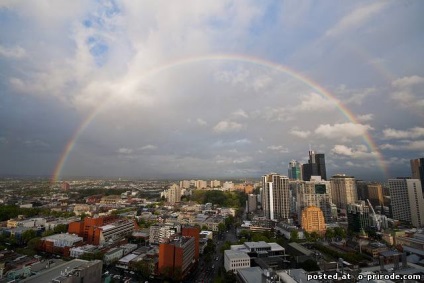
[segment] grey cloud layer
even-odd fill
[[[296,5],[278,1],[269,3],[222,1],[189,1],[184,4],[158,1],[85,2],[51,1],[46,6],[37,1],[4,1],[0,6],[0,22],[4,28],[0,32],[0,88],[0,130],[0,174],[51,174],[69,141],[78,133],[78,138],[62,172],[64,176],[108,176],[169,177],[200,176],[207,177],[258,176],[269,171],[285,172],[290,159],[305,161],[309,145],[327,154],[329,173],[348,173],[363,178],[385,178],[376,159],[376,154],[362,137],[370,133],[390,168],[391,175],[407,175],[403,160],[423,156],[422,134],[424,70],[419,60],[424,39],[415,23],[422,20],[423,3],[415,2],[405,5],[392,1],[342,3],[331,1],[315,5],[306,1]],[[281,64],[330,91],[337,100],[330,99],[295,76],[273,69],[271,64]],[[353,112],[359,122],[350,121],[340,109],[338,103],[342,103]],[[228,54],[244,54],[246,61],[230,60]],[[249,58],[259,58],[270,62],[269,66],[259,65]],[[225,60],[210,55],[227,54]]]

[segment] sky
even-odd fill
[[[72,1],[50,0],[16,1],[1,0],[0,5],[0,165],[0,175],[51,176],[59,180],[79,176],[155,178],[256,178],[273,171],[285,175],[290,160],[307,162],[309,148],[326,155],[327,175],[346,174],[365,180],[386,180],[393,177],[411,175],[409,159],[424,157],[424,128],[423,1],[214,1]]]

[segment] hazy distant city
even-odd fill
[[[424,113],[423,22],[424,2],[419,0],[335,1],[126,1],[0,0],[0,213],[0,282],[104,283],[117,282],[215,282],[261,283],[302,282],[424,282]]]

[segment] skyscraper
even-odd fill
[[[424,202],[420,179],[389,179],[389,188],[391,199],[392,210],[393,218],[398,220],[407,222],[411,223],[414,227],[424,227]]]
[[[411,169],[412,173],[412,178],[414,179],[418,179],[420,180],[422,189],[424,190],[424,158],[420,158],[418,159],[414,159],[410,160]]]
[[[262,184],[263,188],[262,197],[262,204],[264,215],[267,219],[275,220],[288,219],[290,211],[289,202],[289,181],[288,177],[279,175],[275,173],[271,173],[262,177]]]
[[[356,203],[350,203],[347,205],[347,209],[348,229],[350,230],[359,233],[359,232],[368,230],[371,224],[370,219],[370,210],[369,206],[364,202],[366,201],[360,201]]]
[[[181,188],[176,184],[174,184],[170,186],[170,187],[167,191],[167,199],[170,203],[174,204],[181,201]]]
[[[321,176],[321,179],[326,180],[327,180],[326,171],[325,160],[325,156],[324,154],[316,153],[310,149],[309,154],[309,159],[307,164],[303,164],[302,167],[302,177],[304,181],[309,181],[311,178],[311,176]]]
[[[302,169],[301,166],[303,165],[295,160],[291,160],[288,167],[288,176],[290,180],[302,180]]]
[[[333,222],[332,211],[331,188],[329,181],[299,181],[301,182],[291,183],[292,191],[293,189],[296,196],[296,211],[300,220],[302,216],[302,211],[306,208],[310,206],[315,206],[320,208],[324,216],[326,223]]]
[[[322,210],[318,207],[314,206],[310,206],[302,210],[302,219],[301,223],[304,230],[310,233],[312,232],[316,232],[322,235],[325,234],[326,228],[326,226],[324,216]]]
[[[345,174],[339,174],[330,178],[331,188],[332,202],[340,209],[347,209],[347,204],[354,203],[357,201],[357,192],[355,178],[350,176],[346,176]]]

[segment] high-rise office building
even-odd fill
[[[305,231],[310,233],[312,232],[316,232],[321,235],[325,234],[326,230],[326,226],[324,216],[322,210],[318,207],[314,206],[310,206],[302,210],[302,219],[301,223],[302,227]]]
[[[359,201],[356,203],[351,203],[347,204],[347,209],[348,229],[357,233],[368,230],[371,225],[370,218],[370,210],[369,206],[364,202],[366,201]]]
[[[348,204],[357,202],[357,190],[356,185],[355,178],[351,176],[347,176],[344,174],[338,174],[330,178],[331,188],[332,202],[336,205],[338,209],[346,209],[347,205]]]
[[[262,177],[262,184],[263,188],[262,197],[262,204],[264,215],[267,219],[275,220],[288,219],[290,211],[289,202],[289,181],[288,177],[284,176],[275,173],[271,173]]]
[[[368,199],[368,193],[367,182],[362,180],[356,180],[357,194],[358,201],[359,200],[364,200]]]
[[[296,211],[299,219],[301,219],[302,211],[306,208],[310,206],[315,206],[320,208],[323,213],[326,223],[333,222],[332,211],[331,186],[329,181],[301,181],[296,183],[292,182],[290,184],[296,199]]]
[[[248,213],[255,212],[257,208],[257,195],[255,194],[250,194],[248,195],[247,204],[247,211]]]
[[[181,201],[181,188],[176,184],[174,184],[170,186],[170,187],[166,192],[166,198],[169,203],[174,204]]]
[[[377,183],[371,183],[367,184],[367,190],[368,198],[371,203],[374,207],[377,206],[383,206],[384,204],[383,188],[381,184]]]
[[[411,223],[415,227],[424,227],[424,202],[421,184],[420,180],[416,179],[401,179],[389,179],[389,189],[391,198],[392,214],[394,219]]]
[[[288,176],[290,180],[302,180],[302,164],[295,160],[291,160],[288,166]]]
[[[321,179],[326,180],[327,180],[326,171],[325,159],[325,155],[324,154],[316,153],[310,149],[309,154],[309,159],[307,164],[303,164],[302,167],[302,177],[304,181],[309,181],[311,178],[311,176],[321,176]]]
[[[412,178],[414,179],[418,179],[420,180],[422,189],[424,190],[424,158],[417,158],[419,159],[414,159],[410,160],[411,169],[412,173]]]

